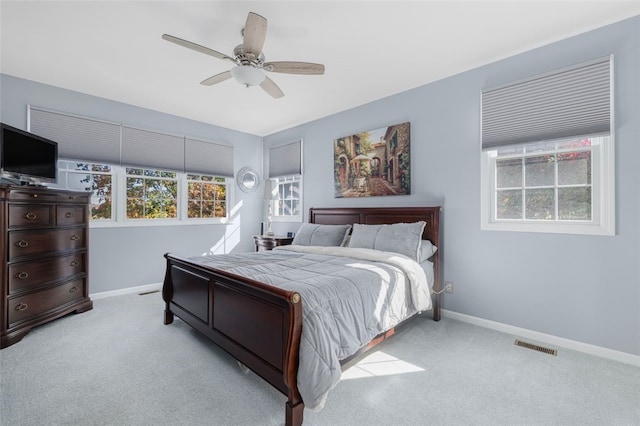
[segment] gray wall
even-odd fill
[[[306,216],[309,207],[362,206],[406,206],[439,204],[443,206],[444,240],[443,248],[444,279],[455,282],[455,295],[444,295],[444,309],[628,353],[640,355],[640,166],[640,16],[565,40],[316,121],[265,137],[265,146],[299,138],[304,138],[304,207]],[[617,233],[612,237],[491,231],[480,231],[480,91],[484,87],[507,82],[596,58],[614,54],[615,76],[616,213]],[[408,196],[377,197],[365,199],[336,199],[333,195],[333,138],[405,121],[411,121],[412,194]],[[299,225],[275,223],[274,231],[295,231]]]
[[[640,355],[640,169],[640,17],[628,20],[516,56],[264,138],[265,146],[304,138],[304,208],[342,206],[443,205],[443,245],[444,279],[455,282],[455,294],[444,296],[444,307],[453,311],[629,353]],[[615,57],[616,237],[480,231],[480,165],[479,110],[480,88],[517,79],[614,53]],[[264,213],[260,193],[245,194],[234,190],[236,213],[233,225],[207,225],[92,229],[90,233],[90,285],[92,293],[114,290],[161,281],[164,270],[162,254],[167,251],[186,256],[206,252],[226,241],[218,251],[247,251],[253,249],[251,235],[257,232]],[[235,148],[235,170],[247,165],[262,170],[258,137],[0,74],[0,120],[19,128],[26,128],[26,104],[199,138],[231,142]],[[363,199],[334,199],[333,194],[333,138],[406,121],[411,121],[412,148],[412,195]],[[296,231],[300,223],[273,224],[277,232]]]
[[[90,293],[96,293],[161,282],[164,275],[164,253],[169,252],[183,256],[198,255],[210,251],[221,252],[254,250],[252,234],[259,233],[263,209],[260,191],[248,194],[241,192],[233,181],[233,224],[220,225],[146,226],[90,229]],[[17,128],[26,129],[28,104],[54,110],[126,124],[137,127],[207,140],[225,142],[234,145],[234,166],[236,171],[245,166],[250,166],[260,171],[262,164],[261,147],[262,141],[260,137],[202,123],[38,83],[0,74],[1,101],[0,120]]]

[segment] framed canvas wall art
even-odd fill
[[[338,138],[334,140],[334,178],[335,198],[341,198],[397,195],[410,195],[410,123],[406,122]]]

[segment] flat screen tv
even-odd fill
[[[0,122],[1,129],[0,134],[0,172],[3,179],[13,180],[21,184],[44,185],[57,182],[57,169],[58,147],[56,142],[13,127]]]

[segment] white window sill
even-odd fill
[[[116,222],[117,221],[102,220],[96,221],[94,220],[89,222],[89,228],[110,228],[143,227],[166,226],[182,226],[205,225],[226,225],[234,223],[230,220],[226,219],[195,219],[186,221],[177,219],[173,220],[169,219],[163,220],[152,219],[148,220],[141,219],[139,220],[131,220]]]
[[[612,223],[608,226],[593,224],[588,224],[571,222],[565,223],[546,223],[538,221],[536,222],[522,222],[494,222],[481,224],[481,230],[492,231],[530,232],[539,233],[558,233],[567,234],[590,235],[615,236],[615,227]]]

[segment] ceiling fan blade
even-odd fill
[[[200,84],[204,85],[209,86],[225,81],[231,78],[232,76],[231,72],[229,71],[225,71],[225,72],[217,74],[202,81]]]
[[[235,59],[214,50],[192,42],[184,40],[180,38],[167,34],[163,34],[162,37],[165,40],[172,42],[176,44],[199,52],[221,59],[230,61],[236,63]]]
[[[264,63],[263,68],[267,71],[274,72],[291,74],[314,75],[322,75],[325,71],[324,65],[320,64],[304,62],[284,61],[279,61],[275,62],[270,62]]]
[[[267,20],[263,17],[253,12],[249,12],[243,31],[244,42],[243,43],[245,53],[252,54],[258,57],[262,51],[266,36],[267,24]]]
[[[284,96],[284,94],[277,84],[266,75],[262,83],[260,83],[260,87],[266,92],[274,98],[280,98]]]

